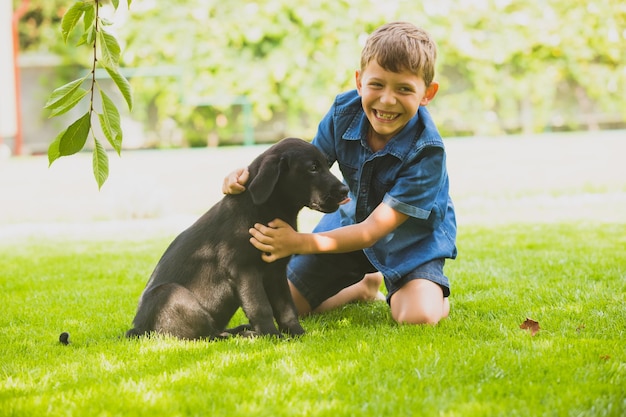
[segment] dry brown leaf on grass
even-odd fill
[[[520,329],[529,330],[531,336],[535,336],[535,335],[540,329],[539,323],[529,318],[525,318],[527,319],[520,325]]]

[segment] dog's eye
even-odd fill
[[[309,169],[311,173],[312,172],[318,172],[319,168],[319,164],[317,162],[313,162]]]

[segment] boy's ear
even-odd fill
[[[425,94],[420,103],[420,105],[425,106],[434,98],[438,90],[439,86],[438,82],[432,80],[431,84],[427,88]]]
[[[360,70],[356,70],[355,73],[355,75],[356,87],[359,95],[361,95],[361,86],[362,88],[361,74]]]

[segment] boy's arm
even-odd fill
[[[386,235],[390,233],[407,220],[408,216],[392,208],[385,203],[381,203],[363,222],[325,232],[313,233],[298,233],[286,223],[279,219],[275,219],[266,226],[257,223],[250,231],[252,237],[250,241],[256,248],[263,252],[262,259],[268,263],[293,254],[342,253],[363,249],[371,246]]]

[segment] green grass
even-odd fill
[[[394,324],[384,303],[350,305],[333,312],[303,319],[306,335],[296,340],[237,339],[215,342],[188,342],[165,338],[130,340],[119,338],[130,325],[143,285],[172,236],[149,240],[103,241],[24,241],[0,246],[0,416],[110,416],[114,415],[291,416],[623,416],[626,410],[626,224],[508,225],[496,228],[462,227],[459,239],[460,258],[445,267],[453,285],[451,317],[434,327],[403,326]],[[534,337],[518,326],[528,317],[538,321],[542,329]],[[64,346],[57,342],[61,331],[71,332],[71,345]],[[246,321],[239,312],[232,324]]]

